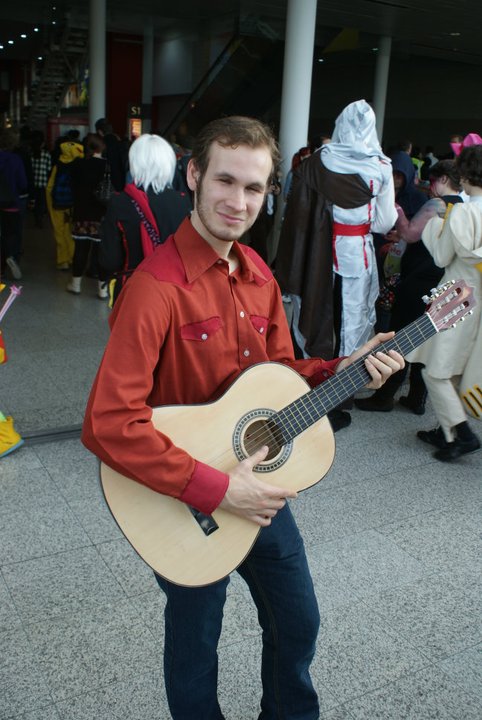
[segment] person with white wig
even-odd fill
[[[129,151],[129,166],[132,182],[126,185],[122,193],[115,195],[110,199],[102,225],[99,261],[104,270],[116,280],[114,288],[114,302],[129,277],[140,262],[175,232],[182,221],[192,211],[192,202],[189,194],[173,190],[172,183],[176,168],[176,158],[174,150],[166,140],[156,134],[143,134],[134,141]]]
[[[375,113],[365,100],[359,100],[348,105],[337,118],[331,142],[324,145],[295,170],[281,233],[276,266],[277,279],[284,293],[290,297],[294,311],[292,327],[294,339],[305,357],[349,355],[364,344],[373,335],[376,319],[375,302],[379,293],[378,273],[372,232],[387,233],[397,221],[391,163],[383,153],[376,132]],[[350,423],[346,413],[340,427]]]

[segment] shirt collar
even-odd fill
[[[185,269],[187,282],[191,283],[195,281],[204,273],[219,261],[219,256],[213,249],[195,229],[192,225],[190,219],[186,218],[179,227],[174,236],[175,243]],[[233,250],[238,258],[240,263],[238,271],[245,282],[256,282],[256,284],[264,284],[269,279],[256,264],[238,242],[233,242]]]

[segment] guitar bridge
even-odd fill
[[[208,536],[215,532],[219,527],[213,517],[210,515],[205,514],[198,510],[188,505],[189,510],[205,535]]]

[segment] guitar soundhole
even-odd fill
[[[246,429],[243,440],[245,449],[248,456],[252,455],[262,447],[268,444],[269,452],[264,462],[268,462],[279,455],[283,447],[283,441],[280,429],[271,420],[265,419],[259,419],[250,424]]]

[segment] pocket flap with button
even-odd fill
[[[194,323],[187,324],[181,327],[181,338],[185,340],[201,341],[205,341],[216,332],[222,328],[223,323],[220,317],[214,317]]]
[[[250,319],[254,328],[261,334],[266,334],[268,326],[269,320],[268,318],[261,316],[254,315],[250,315]]]

